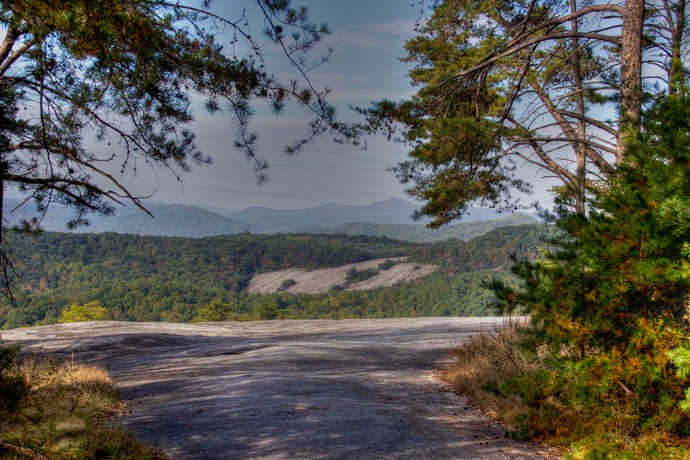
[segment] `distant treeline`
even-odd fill
[[[385,236],[393,239],[405,241],[425,243],[432,243],[444,241],[451,239],[463,239],[468,240],[483,234],[494,229],[510,226],[522,226],[537,223],[536,218],[523,214],[515,214],[496,219],[465,222],[447,225],[436,229],[431,229],[424,225],[418,224],[396,224],[362,223],[358,222],[339,225],[333,228],[319,228],[309,229],[306,233],[315,233],[361,235]]]
[[[197,239],[190,238],[141,236],[110,233],[100,234],[45,233],[40,235],[7,233],[18,275],[12,279],[15,286],[15,306],[6,302],[0,306],[0,325],[4,328],[55,322],[62,311],[75,303],[81,304],[97,300],[106,308],[110,319],[140,321],[177,321],[276,318],[312,318],[481,315],[489,313],[490,293],[482,287],[482,280],[506,268],[512,253],[521,258],[533,257],[545,230],[543,226],[533,225],[498,229],[468,242],[460,240],[434,244],[416,244],[369,236],[295,234],[257,235],[247,233]],[[412,261],[437,264],[441,269],[436,274],[409,284],[368,291],[332,291],[326,294],[298,295],[283,293],[271,295],[248,295],[244,288],[255,273],[291,268],[313,269],[336,266],[378,258],[390,258],[408,255]]]

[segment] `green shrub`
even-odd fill
[[[191,322],[217,322],[227,320],[230,315],[232,307],[231,304],[225,303],[222,298],[217,297],[217,298],[212,299],[210,303],[200,308]]]
[[[268,300],[258,304],[254,312],[255,319],[260,320],[269,320],[278,319],[280,316],[279,307],[276,301]]]
[[[279,287],[278,287],[277,291],[280,292],[284,291],[297,284],[297,281],[292,278],[290,278],[282,281]]]
[[[690,343],[686,342],[680,346],[670,350],[667,354],[667,356],[676,367],[676,371],[679,377],[684,378],[690,377]],[[687,413],[690,413],[690,386],[684,390],[684,399],[679,404],[680,409]]]
[[[107,320],[109,317],[108,310],[101,305],[100,301],[96,300],[84,304],[72,303],[69,309],[63,311],[58,320],[59,323],[81,322],[88,321],[100,321]]]
[[[393,261],[389,259],[387,259],[387,260],[379,264],[378,267],[379,270],[388,270],[397,264]]]
[[[362,270],[358,270],[353,267],[347,272],[346,279],[347,284],[359,282],[364,281],[378,275],[379,271],[374,268],[369,268]]]

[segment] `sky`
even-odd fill
[[[407,158],[406,146],[377,137],[368,137],[366,150],[356,146],[336,144],[328,134],[297,155],[288,157],[283,152],[283,146],[301,137],[307,126],[310,116],[298,110],[288,110],[284,116],[276,117],[259,107],[251,128],[259,133],[258,155],[270,162],[270,183],[257,186],[252,164],[246,161],[242,153],[233,148],[234,130],[231,116],[210,116],[200,107],[195,109],[194,131],[201,151],[214,159],[212,166],[197,166],[180,182],[169,172],[140,169],[135,177],[125,177],[122,183],[135,195],[169,203],[202,204],[233,209],[262,206],[280,209],[299,209],[333,203],[348,205],[363,205],[391,198],[399,198],[414,201],[389,169]],[[293,5],[307,5],[313,21],[328,24],[332,34],[325,39],[322,50],[314,50],[317,58],[328,46],[334,49],[329,62],[308,74],[317,88],[331,87],[330,102],[338,108],[341,121],[357,121],[358,116],[349,106],[368,107],[372,101],[386,98],[396,101],[410,97],[415,91],[406,76],[411,66],[399,60],[405,56],[404,41],[414,36],[415,21],[419,19],[419,0],[293,0]],[[254,0],[215,0],[212,9],[230,20],[237,20],[246,8],[252,34],[259,35],[264,26]],[[286,82],[292,74],[284,56],[276,49],[266,49],[266,67]],[[548,184],[536,172],[524,170],[524,178],[537,184],[537,196],[547,196],[543,193]],[[229,42],[231,37],[219,36],[219,42]]]
[[[369,138],[366,151],[357,146],[336,144],[328,134],[297,155],[288,157],[283,152],[283,147],[302,135],[310,116],[298,110],[289,110],[285,116],[277,117],[259,110],[251,125],[259,133],[258,154],[270,162],[270,183],[257,186],[251,163],[246,162],[242,153],[232,148],[233,132],[230,118],[222,116],[211,117],[197,109],[194,127],[200,149],[215,159],[212,167],[196,167],[181,184],[172,177],[161,174],[156,177],[138,177],[131,185],[136,192],[146,195],[148,190],[157,189],[153,198],[161,201],[192,204],[199,203],[241,210],[250,206],[265,206],[279,209],[312,207],[331,202],[340,204],[361,205],[394,197],[412,200],[404,193],[404,188],[388,168],[405,159],[406,153],[404,146],[378,138]],[[411,96],[413,90],[406,75],[409,67],[398,59],[405,54],[404,41],[414,35],[414,23],[419,14],[409,0],[344,1],[326,0],[315,1],[295,0],[294,5],[303,4],[307,6],[314,21],[327,23],[332,33],[324,42],[322,50],[329,46],[334,48],[330,61],[309,74],[317,87],[328,87],[332,89],[330,100],[339,109],[339,119],[355,121],[357,117],[349,105],[366,107],[374,100],[385,98],[399,100]],[[250,16],[258,11],[252,2],[217,2],[213,5],[224,17],[235,18],[245,3],[251,27],[259,32],[264,25],[260,18]],[[290,70],[277,49],[271,49],[267,55],[267,67],[279,75],[290,75]]]

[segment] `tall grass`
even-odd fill
[[[19,378],[26,384],[14,407],[0,408],[0,459],[45,458],[53,460],[82,459],[147,459],[156,460],[165,458],[161,453],[142,445],[119,427],[113,427],[103,422],[121,410],[121,401],[106,370],[96,366],[32,359],[6,366],[3,371],[5,377]]]
[[[446,367],[443,373],[444,379],[449,382],[455,392],[464,395],[489,415],[510,426],[515,426],[519,417],[524,413],[525,407],[520,398],[514,396],[506,397],[498,395],[494,389],[500,387],[520,375],[541,369],[542,365],[539,358],[520,351],[519,346],[522,339],[520,332],[523,322],[516,319],[508,319],[503,327],[488,331],[483,331],[472,336],[452,351],[454,361]]]

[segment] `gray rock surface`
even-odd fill
[[[278,321],[189,324],[104,322],[55,325],[1,332],[5,343],[21,342],[25,352],[106,365],[126,401],[126,412],[116,420],[146,443],[160,448],[174,459],[497,459],[558,458],[557,453],[544,447],[504,438],[505,428],[487,418],[463,399],[449,392],[445,384],[437,379],[434,373],[451,358],[447,352],[469,334],[494,327],[502,319],[480,318],[424,318],[410,319],[318,321]]]

